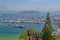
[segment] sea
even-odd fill
[[[10,19],[14,20],[19,19],[23,19],[24,17],[24,21],[25,20],[30,18],[39,17],[42,19],[46,19],[46,17],[47,13],[1,13],[0,16],[0,40],[20,40],[18,39],[22,32],[23,32],[29,28],[31,28],[35,29],[36,32],[41,32],[44,26],[44,24],[43,23],[39,24],[32,23],[11,23],[13,24],[9,23],[4,23],[4,19]],[[26,28],[15,28],[15,26],[16,24],[23,25],[25,25]],[[53,20],[53,17],[57,15],[60,15],[59,13],[50,13],[51,20]],[[59,26],[57,24],[52,24],[53,28],[55,29]],[[8,25],[10,26],[7,26]]]

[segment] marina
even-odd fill
[[[28,29],[28,28],[34,28],[37,32],[41,32],[42,28],[44,27],[45,19],[46,18],[46,14],[45,13],[44,14],[41,14],[39,13],[39,15],[38,16],[42,16],[42,17],[39,17],[38,19],[37,15],[34,15],[35,13],[31,14],[31,13],[28,13],[27,15],[23,15],[22,13],[16,15],[16,14],[1,14],[2,16],[0,17],[0,34],[1,34],[1,36],[4,36],[3,34],[5,34],[6,36],[5,39],[9,40],[7,38],[8,35],[10,40],[14,39],[14,40],[18,40],[18,38],[21,32],[22,32]],[[53,27],[56,31],[60,31],[59,27],[58,27],[57,23],[54,24],[54,23],[52,24],[53,25]],[[52,15],[52,14],[50,14],[53,22],[53,19],[52,16],[54,16],[54,14]],[[21,17],[24,16],[24,18]],[[12,36],[10,37],[10,35]],[[14,39],[15,37],[16,39]],[[45,15],[43,16],[43,15]],[[9,17],[7,18],[7,17]],[[36,13],[37,14],[37,13]],[[29,14],[29,15],[28,14]],[[14,16],[15,16],[15,17]],[[55,18],[55,17],[54,17]],[[2,19],[2,20],[1,20]],[[14,37],[14,38],[13,38]]]
[[[2,22],[2,24],[0,24],[1,26],[2,24],[7,24],[3,26],[12,26],[13,25],[13,26],[17,24],[17,25],[20,25],[22,23],[24,26],[25,24],[44,24],[45,23],[45,19],[41,17],[42,14],[40,15],[40,17],[37,16],[34,16],[34,13],[33,14],[34,17],[29,17],[28,15],[26,19],[26,15],[22,15],[20,16],[20,14],[18,14],[18,16],[16,16],[15,14],[14,15],[9,14],[9,16],[8,16],[5,14],[6,16],[5,17],[3,16],[4,14],[0,17],[0,22]],[[57,25],[57,17],[54,17],[52,19],[53,22],[52,23]],[[30,13],[27,13],[31,15]],[[13,17],[12,19],[11,17]],[[7,17],[9,17],[7,18]],[[3,19],[1,20],[1,19]],[[40,13],[39,13],[40,14]],[[45,15],[45,14],[44,14]],[[19,16],[20,16],[20,17]],[[24,16],[24,17],[23,17]],[[44,16],[43,17],[44,17]],[[56,20],[56,21],[55,20]],[[55,21],[55,22],[54,22]],[[21,26],[22,26],[22,25]]]
[[[44,20],[43,20],[36,18],[32,18],[34,19],[30,18],[27,20],[20,19],[14,20],[7,20],[9,19],[5,20],[4,19],[4,23],[23,23],[21,22],[26,23],[36,23],[37,24],[44,23]]]

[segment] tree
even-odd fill
[[[60,34],[56,36],[55,39],[56,40],[60,40]]]
[[[24,31],[19,37],[19,40],[29,40],[27,31],[34,33],[36,31],[32,28],[28,28],[30,29]]]
[[[51,23],[51,21],[50,16],[48,11],[47,15],[45,25],[42,31],[42,40],[54,40],[53,35],[52,37],[53,29]]]

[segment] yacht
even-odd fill
[[[14,23],[16,21],[10,20],[5,20],[4,23]]]
[[[23,25],[21,26],[16,24],[16,28],[25,28],[25,26]]]

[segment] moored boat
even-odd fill
[[[23,25],[21,26],[16,24],[16,28],[25,28],[25,26]]]

